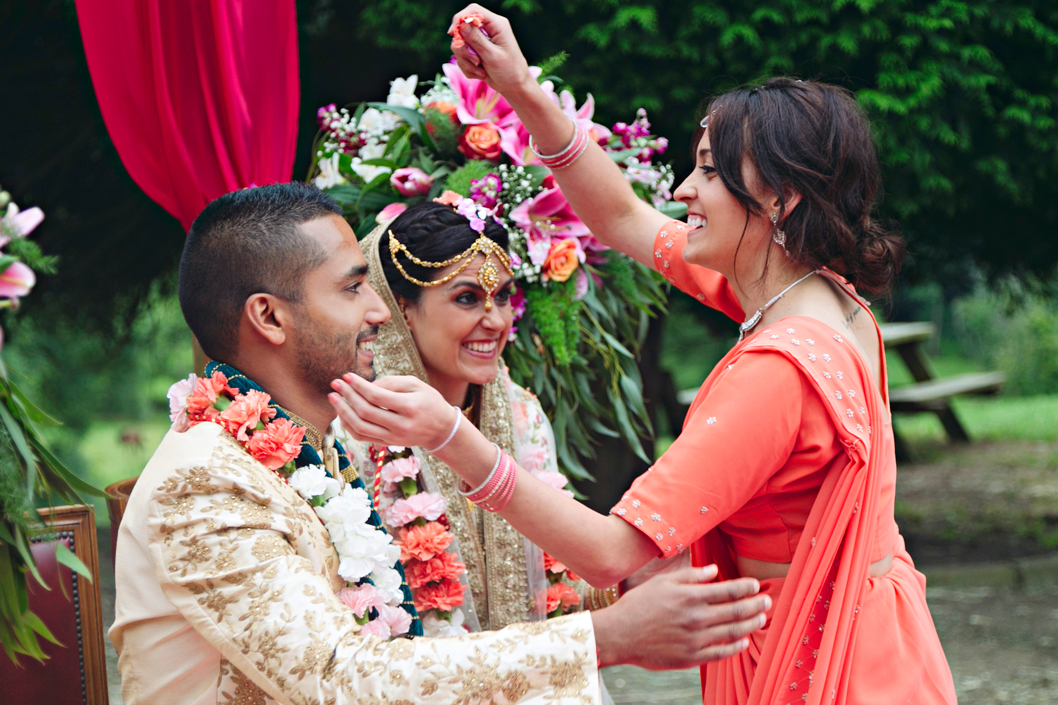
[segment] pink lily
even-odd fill
[[[0,276],[0,298],[17,299],[28,295],[36,281],[34,272],[28,266],[21,262],[13,262]]]
[[[44,219],[43,211],[38,207],[33,207],[20,212],[13,204],[8,207],[7,213],[3,218],[4,223],[9,226],[13,230],[16,237],[24,237],[34,230]],[[6,246],[10,241],[11,237],[0,237],[0,247]]]
[[[594,109],[594,97],[589,93],[583,105],[577,110],[573,95],[568,90],[563,90],[557,98],[552,97],[566,115],[588,132],[590,137],[596,142],[605,142],[611,137],[611,131],[604,126],[593,121]]]
[[[467,78],[455,63],[451,63],[443,65],[443,70],[452,88],[460,99],[457,105],[457,116],[461,124],[467,125],[480,124],[488,124],[499,130],[510,124],[516,117],[514,111],[505,99],[481,80]]]
[[[511,212],[510,217],[526,233],[528,241],[528,253],[531,261],[538,266],[542,265],[548,254],[552,237],[565,238],[588,239],[594,240],[588,228],[575,213],[559,187],[555,186],[522,203]]]

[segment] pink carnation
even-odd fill
[[[235,400],[223,411],[219,415],[220,423],[241,442],[246,442],[250,439],[248,432],[256,429],[259,423],[266,423],[276,416],[276,411],[269,406],[271,399],[267,393],[251,390],[244,394],[236,396]]]
[[[387,605],[383,605],[378,608],[378,617],[373,623],[381,622],[387,625],[390,632],[391,636],[397,636],[408,632],[411,625],[411,617],[409,613],[400,607],[395,607]]]
[[[420,471],[420,467],[418,459],[414,456],[408,456],[410,457],[398,458],[382,466],[381,476],[384,481],[390,483],[399,483],[406,478],[415,478]]]
[[[377,609],[386,604],[386,595],[375,586],[370,584],[366,584],[355,588],[344,588],[337,593],[337,597],[341,603],[353,611],[356,616],[361,618],[369,609]]]
[[[398,528],[410,523],[419,518],[424,518],[429,521],[437,520],[445,511],[445,500],[443,496],[437,493],[418,493],[406,499],[399,499],[390,506],[386,514],[386,523],[393,528]]]
[[[370,635],[379,637],[383,639],[389,639],[391,635],[391,629],[382,619],[376,619],[365,624],[361,629],[361,635]]]

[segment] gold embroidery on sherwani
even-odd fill
[[[451,530],[456,537],[460,555],[467,568],[467,579],[481,628],[495,630],[530,619],[534,605],[530,602],[523,537],[503,519],[494,514],[473,510],[458,492],[460,479],[448,466],[433,456],[426,455],[427,465],[422,474],[427,491],[440,492],[446,498],[446,514]],[[412,337],[395,298],[384,277],[379,254],[379,240],[387,230],[380,226],[363,241],[362,248],[368,263],[370,285],[384,300],[391,312],[391,319],[381,326],[375,346],[375,369],[377,376],[410,375],[428,381]],[[509,382],[501,365],[497,379],[483,387],[479,429],[493,442],[510,454],[514,454],[513,420],[506,386]]]
[[[556,703],[597,703],[598,690],[589,615],[579,615],[452,638],[385,641],[362,635],[351,611],[337,600],[336,593],[344,584],[337,575],[334,549],[311,507],[273,473],[255,461],[224,433],[215,440],[211,461],[193,471],[178,470],[158,483],[148,502],[148,526],[166,597],[221,656],[216,683],[218,704],[276,703],[276,698],[299,705],[340,702],[361,705],[420,705],[424,703]],[[122,658],[126,663],[148,657],[123,651]],[[150,661],[135,666],[148,673]],[[195,653],[194,662],[200,664],[203,654]]]

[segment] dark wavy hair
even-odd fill
[[[873,217],[881,192],[879,167],[867,117],[848,90],[834,85],[776,77],[758,87],[736,90],[710,100],[706,114],[714,165],[727,190],[747,209],[747,225],[749,214],[770,217],[743,178],[743,161],[748,160],[758,176],[761,186],[775,192],[780,202],[780,227],[785,231],[787,253],[792,261],[814,268],[825,266],[841,274],[860,290],[881,294],[890,288],[904,258],[904,240],[891,226]],[[787,213],[786,204],[792,191],[801,194],[801,201]],[[704,130],[695,133],[695,151]]]
[[[411,206],[391,223],[390,228],[397,240],[419,259],[430,262],[441,262],[459,254],[471,246],[479,238],[479,233],[471,229],[468,219],[456,212],[453,207],[430,201],[426,201]],[[388,233],[379,239],[379,255],[384,275],[393,293],[410,303],[417,303],[423,288],[406,279],[396,267],[390,254]],[[432,281],[438,277],[442,269],[422,267],[409,260],[403,253],[398,253],[401,265],[409,275],[421,281]],[[487,218],[484,235],[507,250],[510,245],[507,230],[492,218]]]

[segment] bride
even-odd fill
[[[371,287],[382,297],[392,313],[373,346],[376,375],[411,375],[430,384],[492,442],[516,458],[520,466],[559,491],[567,481],[557,470],[556,448],[551,426],[535,395],[510,380],[501,356],[512,330],[514,281],[511,273],[506,230],[475,203],[448,191],[438,202],[417,203],[388,224],[381,225],[362,243]],[[402,558],[428,637],[502,628],[513,623],[538,620],[577,607],[588,587],[555,563],[500,516],[476,508],[460,494],[460,478],[443,462],[421,448],[381,448],[349,439],[336,420],[334,429],[372,487],[378,473],[379,510],[390,531],[405,548]],[[443,553],[437,546],[452,538]]]

